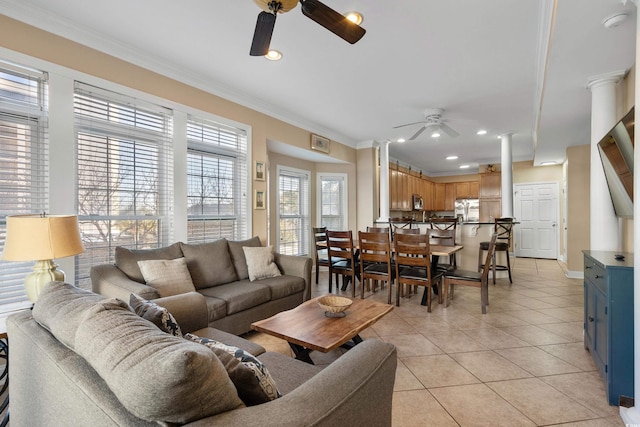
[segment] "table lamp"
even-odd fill
[[[2,259],[9,261],[36,261],[33,272],[26,276],[24,284],[28,298],[32,302],[36,301],[42,288],[51,281],[64,281],[65,277],[63,270],[57,269],[58,265],[52,259],[71,256],[81,254],[84,250],[81,240],[77,216],[73,215],[60,215],[30,214],[28,215],[15,215],[6,217],[7,223],[6,239]]]

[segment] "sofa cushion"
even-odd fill
[[[262,245],[259,236],[255,236],[250,239],[239,241],[228,241],[229,250],[233,264],[237,274],[238,280],[248,279],[249,277],[248,269],[243,247],[261,247]]]
[[[274,261],[273,246],[268,246],[264,247],[243,247],[243,249],[247,263],[249,278],[252,281],[272,277],[276,277],[281,275],[281,273]]]
[[[220,360],[225,367],[238,392],[239,397],[248,406],[252,406],[274,400],[280,396],[275,383],[266,367],[262,363],[251,354],[240,348],[228,345],[215,340],[198,336],[193,334],[187,333],[184,338],[198,343],[204,345],[212,350]]]
[[[211,351],[198,344],[164,333],[149,322],[109,300],[105,300],[88,309],[76,332],[76,349],[105,381],[111,390],[126,408],[137,417],[151,421],[186,423],[243,406],[223,365]]]
[[[142,274],[146,284],[156,289],[161,297],[176,295],[196,291],[186,263],[185,258],[182,257],[171,260],[148,260],[138,261],[138,265]]]
[[[282,275],[277,277],[261,279],[257,282],[253,282],[254,284],[259,283],[268,286],[271,291],[271,300],[275,300],[289,296],[297,293],[304,292],[305,288],[305,282],[303,278],[296,276],[286,275]]]
[[[131,279],[141,283],[146,283],[137,263],[138,261],[164,259],[174,259],[183,257],[179,242],[166,247],[155,249],[133,250],[118,246],[115,249],[115,265]]]
[[[237,280],[236,272],[231,261],[227,242],[224,238],[216,241],[202,244],[190,244],[182,243],[181,246],[194,284],[197,290],[209,287],[232,282]]]
[[[257,306],[266,302],[270,301],[271,297],[270,287],[259,283],[244,280],[200,290],[203,295],[216,298],[225,301],[226,305],[226,314],[229,315]]]
[[[136,294],[131,294],[129,304],[137,315],[151,322],[161,330],[174,336],[182,336],[181,329],[173,315],[165,308],[158,305],[154,302],[142,298]]]
[[[88,309],[94,306],[96,302],[103,300],[103,296],[76,287],[70,284],[61,282],[51,282],[43,287],[35,304],[32,311],[33,318],[43,327],[51,332],[58,340],[71,349],[74,349],[75,335],[81,320]]]

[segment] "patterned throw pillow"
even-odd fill
[[[250,281],[273,277],[281,276],[281,273],[274,261],[273,246],[267,246],[265,247],[243,247],[244,252],[248,269],[248,272]]]
[[[173,315],[165,308],[160,306],[153,302],[142,298],[136,294],[131,294],[129,304],[137,315],[145,319],[150,321],[154,324],[161,330],[174,336],[182,337],[181,329]]]
[[[204,345],[211,349],[218,357],[227,370],[228,373],[237,390],[239,396],[245,405],[250,406],[267,402],[275,399],[281,396],[273,379],[264,365],[254,356],[239,348],[227,345],[217,341],[187,333],[184,338]]]

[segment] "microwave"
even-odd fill
[[[423,210],[423,200],[421,196],[417,194],[413,194],[412,197],[412,206],[413,210]]]

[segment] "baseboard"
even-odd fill
[[[584,279],[584,272],[582,271],[573,271],[567,270],[566,275],[567,278],[578,279]]]
[[[630,408],[620,407],[620,415],[622,419],[626,426],[640,426],[640,413],[636,406]]]

